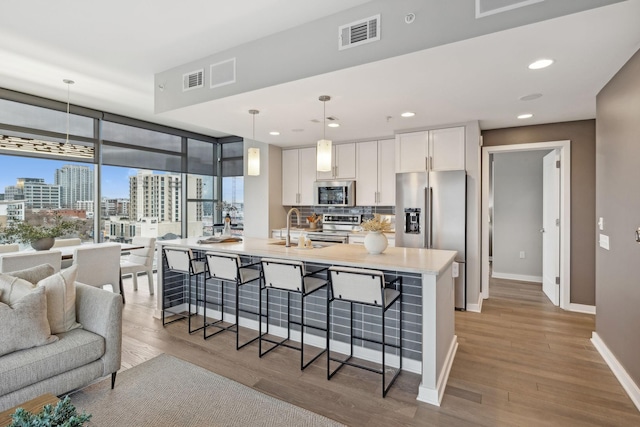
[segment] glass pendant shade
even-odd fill
[[[248,148],[248,153],[247,174],[250,176],[260,176],[260,148]]]
[[[332,152],[332,141],[330,140],[322,139],[317,142],[317,171],[323,172],[327,172],[331,171],[332,167],[332,158],[331,160]]]

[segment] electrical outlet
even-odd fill
[[[519,258],[521,259],[525,259],[525,251],[520,251]]]

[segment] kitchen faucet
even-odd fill
[[[300,211],[296,208],[292,208],[288,211],[286,219],[286,236],[285,247],[290,247],[290,235],[291,219],[291,215],[294,211],[295,212],[297,217],[297,224],[299,228],[301,224],[301,216]]]

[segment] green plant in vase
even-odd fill
[[[54,406],[50,405],[45,405],[41,412],[36,414],[29,412],[22,408],[18,408],[12,416],[12,422],[9,427],[51,427],[55,426],[70,427],[78,427],[83,426],[91,419],[92,415],[84,413],[78,414],[77,410],[70,400],[68,395]]]
[[[37,250],[45,250],[50,248],[53,244],[56,237],[64,236],[72,233],[78,230],[79,226],[78,221],[64,220],[61,215],[56,215],[53,219],[42,224],[34,224],[24,221],[11,223],[0,230],[0,235],[5,242],[12,243],[18,241],[24,243],[29,243]]]

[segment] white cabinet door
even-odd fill
[[[290,150],[282,150],[282,205],[287,206],[298,205],[299,201],[299,171],[298,173],[299,165],[299,149],[294,149]]]
[[[431,165],[430,167],[432,171],[465,170],[465,127],[456,127],[454,128],[437,129],[429,132],[430,136],[430,147]]]
[[[298,190],[300,195],[298,205],[310,206],[314,204],[314,183],[316,179],[316,148],[314,147],[299,149],[299,166],[298,175],[299,179]]]
[[[378,145],[377,149],[378,153],[378,190],[377,205],[388,206],[395,206],[395,190],[396,186],[395,177],[396,170],[395,169],[395,140],[391,139],[378,141]]]
[[[317,180],[324,180],[349,179],[355,179],[356,175],[356,143],[350,143],[348,144],[341,144],[332,146],[332,167],[330,171],[324,172],[317,171]]]
[[[405,133],[396,135],[396,156],[395,160],[396,166],[396,172],[400,173],[407,172],[418,172],[427,170],[428,152],[429,145],[428,142],[428,131],[419,132]]]
[[[355,235],[349,235],[348,239],[348,243],[351,244],[358,244],[363,245],[365,236],[363,235],[353,236]]]
[[[357,143],[357,153],[356,168],[357,172],[356,181],[356,204],[360,206],[368,206],[375,205],[377,201],[378,189],[378,142],[376,141]]]

